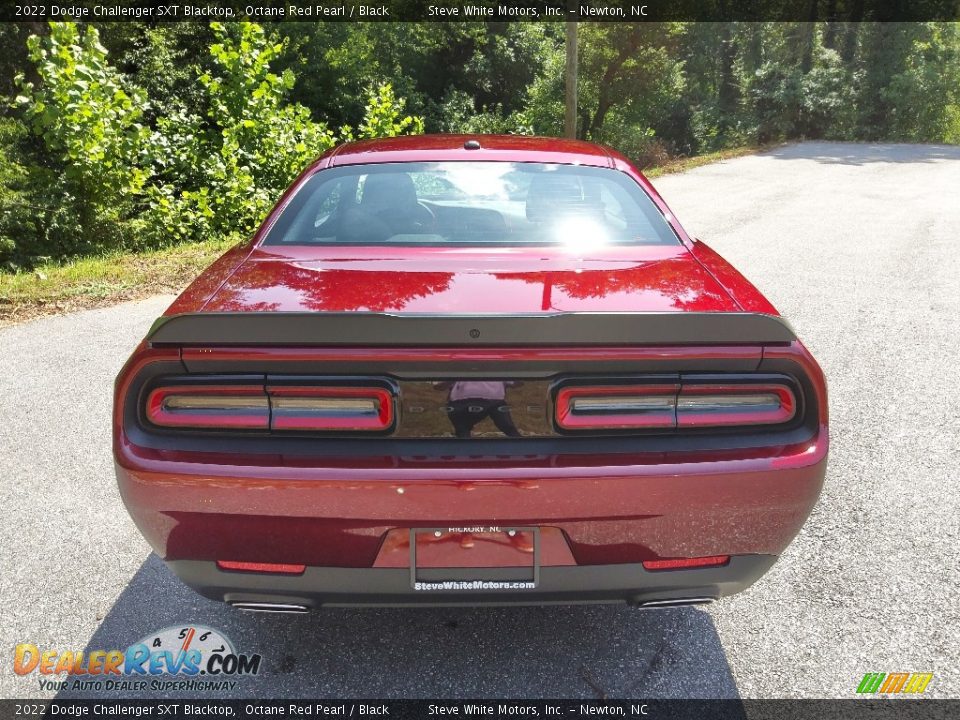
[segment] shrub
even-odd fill
[[[44,37],[30,36],[27,49],[41,82],[36,86],[18,75],[17,82],[20,92],[14,103],[22,109],[27,127],[42,141],[44,152],[36,153],[44,163],[23,165],[11,187],[29,199],[34,218],[7,218],[22,234],[15,249],[4,243],[7,260],[30,265],[33,258],[61,257],[129,244],[135,234],[125,225],[150,174],[151,133],[140,121],[148,100],[141,90],[124,85],[123,78],[107,63],[107,54],[94,27],[87,26],[82,34],[75,23],[50,23],[50,34]],[[16,139],[22,147],[28,140],[22,135]]]
[[[122,247],[133,248],[164,245],[174,242],[249,235],[295,176],[317,156],[337,142],[335,133],[324,123],[313,120],[307,108],[287,100],[296,78],[290,69],[276,74],[271,68],[287,43],[270,38],[261,26],[247,22],[228,25],[212,23],[209,70],[194,70],[198,101],[192,110],[171,106],[153,109],[154,128],[144,122],[150,106],[146,93],[112,67],[94,26],[51,22],[49,36],[28,38],[28,51],[40,81],[32,84],[19,76],[17,104],[25,121],[4,120],[0,128],[0,262],[21,268],[49,258],[61,258]],[[397,98],[388,82],[369,89],[366,113],[357,131],[359,138],[423,132],[423,119],[405,112],[405,100]],[[353,131],[346,127],[339,132],[343,140],[353,138]]]
[[[501,104],[491,109],[486,107],[479,111],[475,107],[475,102],[468,93],[450,88],[446,94],[443,104],[443,115],[445,119],[443,126],[444,132],[471,134],[500,134],[533,135],[534,131],[526,113],[519,111],[505,113]]]
[[[197,77],[207,100],[207,117],[182,112],[158,120],[157,144],[163,151],[157,157],[157,171],[162,181],[149,189],[152,209],[150,228],[155,243],[248,234],[255,228],[280,193],[311,158],[333,145],[334,137],[325,125],[312,121],[305,107],[286,103],[286,96],[295,81],[292,72],[272,73],[270,65],[284,49],[284,43],[270,40],[261,26],[245,22],[231,27],[216,22],[211,26],[217,41],[209,47],[214,69]]]
[[[364,119],[359,127],[359,138],[390,137],[407,134],[422,134],[424,130],[423,118],[403,114],[405,107],[405,100],[396,98],[391,83],[382,82],[375,88],[369,89]],[[349,128],[344,128],[344,139],[351,139]]]
[[[205,239],[226,236],[246,236],[256,228],[283,191],[313,159],[338,141],[326,124],[312,120],[306,107],[286,101],[295,79],[290,69],[280,74],[273,73],[270,64],[280,56],[287,42],[270,40],[261,26],[247,22],[229,26],[213,23],[216,41],[210,48],[214,70],[198,76],[209,107],[206,118],[183,113],[158,121],[157,144],[165,151],[159,154],[157,172],[164,181],[150,188],[152,211],[151,232],[156,235],[156,242]],[[360,138],[423,132],[423,118],[404,114],[405,100],[396,98],[389,83],[384,83],[369,91],[365,116],[357,131]],[[341,141],[354,138],[351,127],[340,128]]]
[[[88,25],[82,35],[75,23],[50,23],[50,35],[46,37],[31,36],[28,40],[29,56],[36,66],[42,82],[39,89],[19,77],[20,94],[16,101],[26,108],[26,118],[36,133],[42,137],[50,150],[58,153],[64,162],[68,179],[75,181],[90,201],[106,206],[114,204],[127,195],[141,190],[148,174],[143,168],[145,156],[149,151],[150,131],[139,122],[147,103],[146,94],[137,88],[124,87],[120,75],[109,64],[95,28]]]

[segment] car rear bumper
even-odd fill
[[[490,588],[490,584],[507,585],[505,580],[498,581],[496,572],[486,569],[486,587],[475,581],[473,589],[415,589],[408,569],[314,567],[306,569],[302,575],[286,576],[222,571],[212,562],[175,560],[167,565],[189,586],[204,596],[246,609],[279,612],[301,612],[325,606],[411,606],[624,603],[653,607],[704,603],[745,590],[768,570],[778,558],[770,555],[735,556],[723,567],[649,572],[640,564],[545,567],[541,569],[536,587],[528,589]],[[512,577],[504,571],[503,578]]]
[[[432,467],[418,460],[412,467],[317,467],[312,461],[256,467],[158,462],[139,456],[137,469],[117,463],[118,484],[129,513],[154,549],[186,583],[206,596],[229,602],[278,602],[307,607],[343,604],[444,604],[624,602],[723,597],[748,587],[769,568],[800,529],[818,499],[826,466],[826,446],[815,441],[799,454],[721,460],[714,457],[675,463],[663,455],[632,464],[561,467],[555,458],[506,463],[491,459],[480,467],[447,468],[438,459]],[[535,590],[416,591],[412,586],[406,530],[469,525],[542,528],[544,543]],[[649,572],[642,567],[645,560],[732,555],[724,567]],[[228,572],[217,569],[217,561],[305,564],[307,570],[300,576]]]

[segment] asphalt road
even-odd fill
[[[303,618],[247,615],[201,598],[182,586],[149,551],[121,506],[113,478],[110,451],[110,392],[117,369],[170,297],[45,319],[0,330],[0,697],[45,697],[35,675],[21,679],[12,672],[12,648],[23,641],[58,650],[122,648],[151,631],[185,622],[221,628],[242,651],[262,653],[264,672],[239,682],[236,696],[470,697],[850,697],[865,672],[924,671],[935,673],[928,695],[960,697],[960,496],[955,466],[960,453],[960,261],[960,147],[810,143],[707,166],[655,183],[687,228],[730,259],[786,314],[822,364],[830,382],[833,443],[825,494],[800,535],[768,576],[744,594],[703,609],[644,611],[615,606],[508,609],[331,610]]]

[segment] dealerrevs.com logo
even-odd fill
[[[199,625],[169,627],[148,635],[125,649],[70,651],[43,649],[31,643],[20,643],[15,647],[14,672],[20,676],[38,675],[41,689],[56,691],[64,690],[129,691],[137,692],[146,690],[187,691],[231,690],[237,686],[236,677],[256,674],[260,671],[261,655],[238,653],[232,642],[219,630]]]

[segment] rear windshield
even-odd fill
[[[612,244],[678,244],[678,239],[647,193],[629,176],[613,169],[555,164],[495,162],[444,162],[353,165],[319,171],[302,186],[268,233],[264,245],[565,245],[587,248]]]

